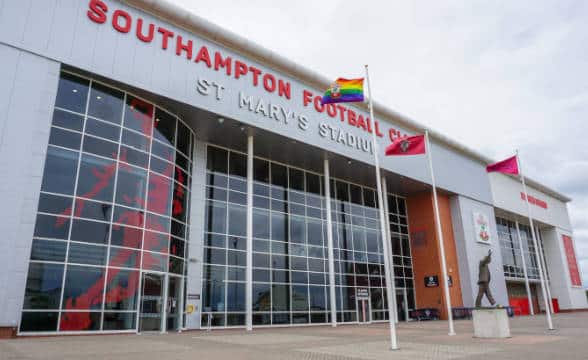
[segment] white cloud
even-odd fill
[[[574,197],[570,210],[584,278],[588,282],[588,184],[588,147],[583,144],[588,134],[588,73],[585,69],[588,58],[588,2],[572,1],[543,1],[540,5],[533,1],[434,1],[395,2],[379,1],[355,3],[341,1],[321,2],[306,0],[282,2],[260,0],[195,2],[187,0],[174,1],[203,17],[330,77],[361,75],[364,63],[370,63],[375,98],[400,112],[492,157],[501,158],[520,148],[527,175]]]

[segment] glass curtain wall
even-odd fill
[[[62,71],[60,78],[44,170],[25,293],[20,332],[114,331],[135,330],[137,325],[140,270],[184,275],[185,254],[188,225],[189,191],[191,180],[193,134],[177,117],[152,104],[130,94],[87,78]]]
[[[330,322],[329,301],[324,176],[255,157],[254,162],[253,230],[253,325],[320,324]],[[203,267],[203,283],[202,326],[206,328],[210,317],[211,327],[245,326],[246,212],[246,156],[241,153],[213,146],[207,146],[207,202]],[[338,315],[339,321],[356,322],[355,288],[366,287],[370,289],[374,320],[385,320],[385,287],[381,241],[379,237],[375,190],[336,180],[332,183],[333,227]],[[404,201],[390,194],[391,224],[397,243],[397,287],[409,286],[413,304],[412,275]]]
[[[523,260],[522,256],[524,256],[527,272],[529,279],[539,280],[539,271],[536,260],[536,250],[533,243],[530,226],[519,223],[520,236],[523,247],[523,253],[521,253],[519,240],[515,223],[506,219],[497,217],[496,219],[498,236],[499,236],[503,262],[504,273],[506,277],[517,278],[524,279]],[[537,241],[543,241],[539,236]]]

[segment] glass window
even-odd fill
[[[57,329],[57,325],[59,313],[57,312],[23,312],[21,317],[20,330],[22,332],[33,332],[50,331],[54,331]]]
[[[119,163],[116,190],[116,203],[127,206],[142,209],[145,207],[145,194],[147,179],[147,173],[145,170],[133,167],[121,165]],[[160,201],[167,201],[169,205],[169,197],[164,196]]]
[[[109,223],[104,223],[95,221],[81,220],[74,220],[72,226],[71,236],[71,240],[83,242],[95,243],[100,244],[107,244],[110,227]]]
[[[69,131],[54,127],[52,126],[49,139],[49,144],[55,145],[76,150],[79,150],[81,142],[81,134],[74,132]]]
[[[118,144],[109,141],[103,140],[90,136],[84,136],[84,140],[83,149],[84,152],[99,155],[104,157],[116,159],[118,156]]]
[[[102,314],[99,312],[62,312],[59,327],[59,331],[95,331],[100,329],[100,325]]]
[[[78,161],[78,154],[79,153],[49,146],[47,151],[47,155],[44,168],[44,172],[41,190],[48,192],[67,194],[73,194]]]
[[[104,286],[104,268],[99,268],[76,266],[68,266],[65,283],[62,309],[70,310],[85,309],[101,309],[102,303],[102,294]]]
[[[297,190],[304,191],[305,186],[304,181],[304,172],[300,170],[290,168],[289,171],[289,188]]]
[[[29,267],[23,306],[24,309],[58,309],[59,307],[64,269],[64,265],[60,264],[30,263]]]
[[[287,168],[284,166],[273,163],[271,163],[271,181],[272,185],[278,186],[280,187],[287,188],[288,186],[288,181]]]
[[[40,195],[38,209],[39,212],[43,212],[57,214],[66,214],[71,212],[72,202],[72,198],[42,193]]]
[[[93,83],[90,97],[90,101],[88,111],[88,115],[103,120],[117,124],[121,124],[122,117],[123,99],[124,95],[122,92],[98,83]]]
[[[269,183],[269,162],[259,159],[254,159],[254,165],[253,163],[254,171],[254,180],[257,181],[264,183]]]
[[[253,283],[253,311],[271,311],[271,298],[270,285],[262,283]]]
[[[128,95],[126,101],[124,120],[124,126],[137,131],[148,137],[151,136],[153,123],[153,116],[154,106],[138,98]]]
[[[110,310],[137,310],[137,299],[139,279],[139,271],[129,271],[110,268],[108,271],[107,284],[105,300],[105,309]]]
[[[75,215],[79,217],[97,220],[102,221],[110,221],[112,213],[112,205],[110,204],[92,201],[78,198],[76,201],[76,208]]]
[[[75,243],[71,243],[69,247],[68,256],[68,263],[75,263],[87,265],[104,265],[106,261],[106,257],[107,249],[105,246],[98,246]]]
[[[265,239],[269,239],[270,231],[270,223],[269,212],[261,210],[253,209],[253,237],[258,238]]]
[[[32,247],[31,252],[31,260],[40,260],[61,262],[65,262],[65,257],[67,242],[36,239],[33,239]]]
[[[120,137],[120,127],[104,122],[90,118],[87,119],[85,131],[88,134],[114,141],[118,142]]]
[[[55,106],[80,113],[85,113],[88,92],[89,82],[88,80],[66,73],[61,73],[58,88]]]
[[[229,217],[228,221],[229,225],[229,234],[234,235],[242,236],[246,236],[246,208],[242,206],[232,205],[229,208]]]
[[[231,175],[238,176],[243,178],[247,178],[247,156],[234,152],[230,152],[229,157],[229,174]]]
[[[188,155],[189,156],[191,155],[190,146],[190,132],[186,126],[181,122],[178,122],[177,137],[177,149],[184,154]]]
[[[310,173],[306,173],[306,191],[315,194],[320,195],[321,193],[321,184],[320,177],[317,175]]]
[[[210,146],[207,149],[207,169],[212,172],[225,173],[226,175],[228,168],[228,153],[226,150]]]
[[[290,290],[289,285],[283,285],[274,284],[272,287],[272,311],[290,311],[290,305],[289,301],[290,297]]]
[[[227,311],[245,311],[245,283],[240,283],[228,282],[227,285]]]
[[[292,287],[292,311],[309,311],[308,290],[308,286],[294,285]]]
[[[114,182],[114,178],[116,170],[116,162],[84,154],[81,161],[77,191],[77,196],[95,200],[112,201]]]
[[[155,113],[154,130],[154,138],[170,146],[174,146],[175,142],[176,122],[176,118],[168,113],[158,108],[157,108]]]
[[[122,139],[122,143],[134,149],[142,151],[149,152],[150,146],[150,138],[134,132],[124,129],[123,130]]]
[[[55,109],[53,115],[52,125],[75,130],[81,132],[83,128],[84,120],[83,116],[66,111]]]
[[[52,216],[40,214],[37,216],[34,233],[34,237],[41,237],[61,239],[67,239],[70,223],[70,218]]]
[[[136,313],[111,313],[108,312],[104,313],[103,326],[103,330],[132,330],[136,328],[135,323]]]

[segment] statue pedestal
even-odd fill
[[[477,308],[472,310],[472,314],[474,329],[474,337],[479,338],[511,338],[509,320],[507,310],[503,308]]]

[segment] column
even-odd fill
[[[539,252],[539,256],[542,262],[542,265],[544,276],[546,287],[547,295],[548,295],[550,310],[553,315],[554,311],[552,297],[550,290],[550,283],[548,275],[546,263],[545,254],[543,251],[542,239],[539,228],[537,228],[536,231],[538,248],[535,250]]]
[[[327,223],[328,262],[329,270],[329,280],[330,302],[330,310],[332,327],[337,327],[337,320],[336,295],[335,278],[334,255],[333,236],[332,227],[331,199],[330,190],[330,183],[329,162],[326,157],[324,160],[324,185],[326,209]]]
[[[519,224],[517,220],[515,223],[516,227],[518,240],[519,244],[519,248],[521,253],[523,270],[524,274],[525,284],[528,300],[530,312],[530,315],[534,315],[534,307],[533,305],[528,276],[526,263],[525,256],[522,243],[522,239],[520,233]]]
[[[252,268],[253,232],[253,135],[249,135],[247,139],[247,197],[246,234],[247,238],[246,241],[247,247],[246,262],[247,266],[246,271],[246,330],[251,332],[252,328],[252,296],[253,298],[252,279],[253,272]]]

